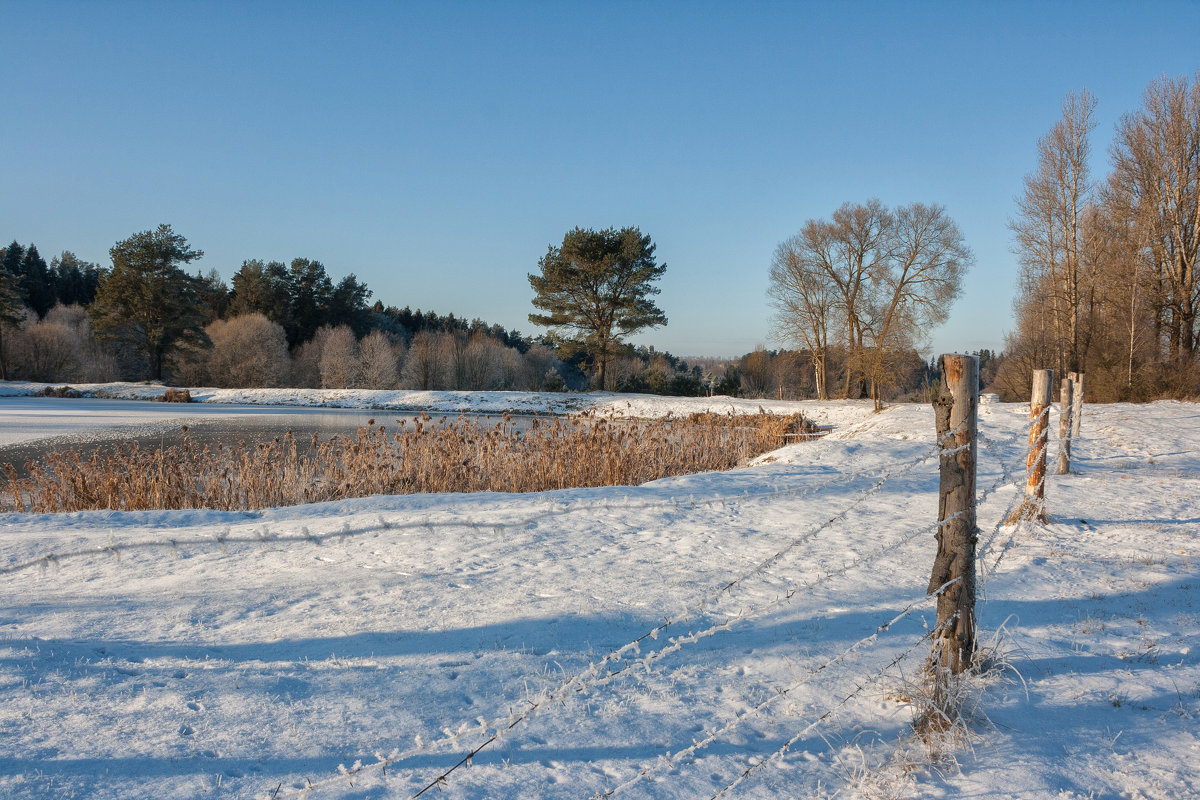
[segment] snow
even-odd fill
[[[1193,404],[1087,406],[1073,474],[1047,478],[1048,525],[1000,526],[1023,488],[1027,410],[991,401],[980,405],[980,626],[992,668],[966,682],[970,724],[926,745],[910,728],[934,614],[925,590],[933,559],[938,477],[931,409],[898,404],[877,415],[860,402],[761,403],[768,410],[800,410],[836,429],[824,439],[791,445],[738,469],[621,487],[540,493],[382,497],[256,512],[109,512],[0,516],[0,791],[3,798],[409,797],[496,736],[426,797],[714,797],[770,797],[1175,798],[1200,796],[1200,410]],[[711,408],[756,411],[758,401],[582,395],[197,390],[205,405],[177,406],[132,402],[162,387],[103,387],[120,405],[90,418],[90,425],[177,424],[179,414],[251,413],[245,406],[275,402],[440,410],[608,410],[639,417]],[[79,432],[90,402],[0,398],[0,443]],[[7,384],[4,393],[27,396],[37,385]]]

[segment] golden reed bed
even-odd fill
[[[599,418],[551,418],[535,420],[529,430],[517,431],[508,417],[493,425],[470,417],[433,423],[428,417],[392,428],[371,423],[352,436],[301,444],[289,433],[268,443],[235,447],[200,447],[185,436],[181,445],[150,451],[134,445],[92,450],[56,449],[28,467],[29,476],[21,478],[10,464],[6,468],[5,490],[0,496],[0,509],[31,512],[65,512],[99,509],[129,510],[192,509],[246,510],[385,494],[494,491],[523,492],[609,485],[634,485],[673,475],[727,469],[785,443],[785,435],[814,431],[814,426],[800,415],[781,416],[762,413],[740,416],[705,414],[635,423]]]

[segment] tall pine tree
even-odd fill
[[[536,294],[532,305],[548,313],[528,315],[532,323],[549,328],[556,341],[585,352],[593,366],[602,390],[607,388],[607,366],[623,336],[645,328],[665,325],[668,319],[650,298],[661,291],[652,284],[666,271],[666,264],[657,264],[654,257],[655,244],[635,226],[621,229],[591,230],[576,228],[565,235],[561,246],[549,246],[547,254],[538,262],[542,273],[527,275]]]
[[[16,283],[16,277],[3,268],[0,268],[0,380],[8,380],[7,368],[4,359],[4,339],[5,329],[14,327],[21,321],[23,314],[23,305]]]
[[[25,304],[36,312],[39,318],[43,317],[55,303],[56,297],[54,283],[49,267],[33,243],[26,248],[21,264],[22,282],[21,288]]]
[[[174,352],[184,345],[208,346],[208,339],[203,329],[206,313],[200,298],[200,280],[183,272],[181,266],[201,257],[203,253],[190,247],[185,238],[164,224],[153,231],[143,231],[117,243],[110,249],[112,268],[102,279],[91,312],[98,336],[131,343],[136,351],[146,357],[151,379],[161,380]]]

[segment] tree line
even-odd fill
[[[911,203],[892,208],[871,199],[842,204],[827,218],[808,220],[773,253],[768,290],[777,338],[796,349],[752,352],[737,359],[682,359],[623,341],[628,334],[667,323],[653,299],[666,265],[656,262],[653,242],[637,228],[575,229],[550,246],[529,279],[537,311],[528,318],[548,332],[535,339],[486,323],[382,305],[352,273],[335,283],[318,260],[244,261],[227,287],[215,271],[192,276],[182,268],[202,255],[166,224],[114,244],[104,269],[65,251],[48,265],[33,245],[11,244],[0,251],[0,375],[43,380],[149,378],[213,384],[498,389],[599,389],[677,394],[721,393],[760,396],[873,398],[878,409],[886,399],[920,395],[938,376],[920,355],[930,330],[946,319],[974,257],[955,222],[940,204]],[[1011,226],[1020,272],[1014,323],[1001,354],[989,353],[980,373],[987,386],[1009,400],[1027,397],[1032,369],[1086,372],[1093,400],[1136,400],[1200,395],[1200,71],[1194,78],[1157,79],[1144,91],[1142,107],[1121,117],[1109,148],[1111,171],[1097,180],[1090,172],[1096,98],[1086,90],[1066,96],[1061,117],[1038,143],[1036,168],[1026,176]]]
[[[185,267],[203,255],[167,224],[120,240],[110,250],[111,266],[101,267],[65,252],[47,264],[34,245],[8,244],[0,253],[0,378],[45,381],[167,380],[181,384],[239,387],[292,386],[302,387],[560,391],[600,385],[589,350],[565,338],[532,337],[483,321],[369,302],[373,292],[352,273],[336,281],[319,261],[298,257],[289,262],[246,259],[227,285],[215,270],[191,275]],[[621,391],[702,394],[702,376],[675,357],[613,339],[605,349],[607,358],[621,363],[609,387]]]
[[[810,376],[816,359],[812,351],[767,351],[763,348],[734,359],[693,358],[691,363],[670,353],[623,341],[625,334],[666,320],[649,298],[658,291],[651,284],[667,267],[654,262],[652,241],[635,228],[569,231],[561,246],[552,245],[529,280],[537,293],[532,320],[549,328],[549,335],[533,338],[483,321],[369,302],[373,292],[352,274],[335,281],[320,261],[304,258],[282,261],[245,260],[227,285],[215,270],[191,274],[184,268],[203,254],[166,224],[118,242],[110,249],[111,267],[103,268],[66,252],[46,264],[34,246],[12,243],[0,251],[0,314],[0,365],[10,377],[47,382],[164,379],[190,386],[370,388],[555,391],[603,387],[612,391],[691,396],[716,394],[797,399],[821,394]],[[893,356],[893,380],[882,392],[888,398],[915,395],[929,382],[919,355],[912,350]],[[821,372],[841,373],[855,358],[836,342],[820,353]],[[577,308],[560,303],[566,295],[586,298]]]
[[[1200,393],[1200,209],[1200,71],[1192,78],[1159,78],[1144,91],[1141,107],[1119,118],[1108,148],[1111,170],[1098,177],[1090,170],[1097,98],[1087,90],[1067,94],[1061,117],[1038,142],[1036,167],[1024,179],[1015,217],[1009,222],[1022,272],[1014,306],[1016,327],[1005,340],[1005,360],[996,378],[996,388],[1009,397],[1028,397],[1032,368],[1087,372],[1088,395],[1098,400],[1141,400],[1157,397],[1193,397]]]

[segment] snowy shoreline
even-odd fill
[[[208,387],[188,388],[194,404],[248,405],[372,409],[405,412],[474,413],[565,414],[593,412],[635,417],[652,417],[710,411],[720,413],[757,413],[760,409],[776,413],[790,413],[811,401],[754,400],[726,396],[704,397],[674,397],[606,392],[574,393],[536,392],[267,388],[261,389],[223,389]],[[0,382],[0,397],[32,397],[44,390],[68,386],[88,398],[146,401],[156,401],[170,386],[151,383],[52,384],[29,382]],[[862,405],[861,401],[847,401],[854,406]]]
[[[801,413],[821,426],[843,427],[872,415],[870,401],[785,401],[751,400],[727,397],[677,397],[608,393],[569,394],[565,393],[432,391],[399,390],[235,389],[191,388],[192,403],[151,403],[168,389],[164,385],[139,383],[75,384],[48,384],[25,382],[0,382],[0,447],[44,439],[89,435],[115,436],[149,432],[214,416],[255,416],[275,409],[304,410],[357,410],[404,414],[545,414],[564,415],[588,413],[635,419],[686,415],[694,413],[751,414],[761,411],[784,414]],[[42,398],[37,393],[66,385],[86,396],[79,398]]]

